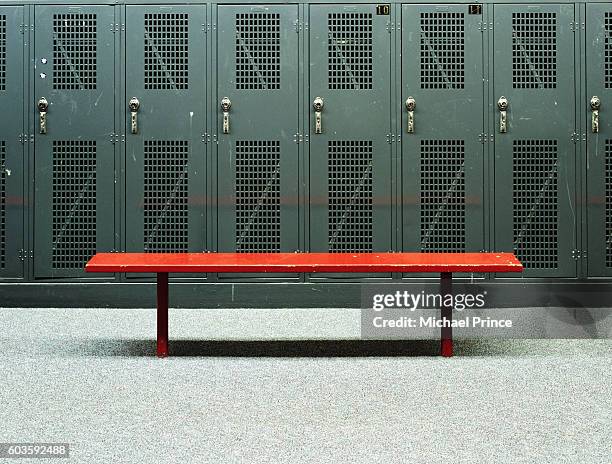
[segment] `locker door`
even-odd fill
[[[205,250],[205,145],[203,137],[206,125],[205,107],[206,81],[205,63],[206,35],[202,25],[206,24],[205,7],[201,5],[147,6],[126,6],[126,94],[123,102],[126,119],[126,250],[137,252],[200,252]],[[132,127],[132,113],[135,113],[135,127]]]
[[[314,252],[360,252],[389,251],[391,247],[391,146],[386,136],[390,133],[390,45],[391,35],[387,29],[388,16],[376,14],[376,4],[350,5],[310,5],[310,60],[309,68],[310,92],[310,250]],[[312,105],[318,97],[324,101],[321,116],[321,133],[317,132],[315,111]]]
[[[495,251],[514,251],[526,268],[522,277],[571,277],[576,275],[576,263],[571,253],[575,246],[576,223],[575,208],[575,147],[571,139],[575,128],[574,35],[570,25],[574,20],[574,5],[529,5],[495,5],[494,14],[494,57],[493,80],[495,99],[490,110],[495,112]],[[505,96],[508,103],[506,114],[507,130],[502,134],[501,123],[502,113],[497,106],[498,100]]]
[[[403,251],[475,252],[484,249],[483,220],[483,145],[480,137],[483,132],[483,65],[482,61],[483,35],[479,27],[482,14],[468,14],[468,5],[404,5],[402,13],[402,101],[398,103],[402,106],[403,224]],[[405,105],[409,98],[414,99],[413,128],[408,127],[409,111]]]
[[[587,195],[588,243],[588,276],[612,276],[612,4],[607,4],[587,4],[586,29],[586,57],[587,101],[579,102],[586,108],[588,116],[587,127]],[[598,127],[594,133],[593,115],[597,116]]]
[[[24,246],[24,179],[23,175],[24,161],[24,149],[19,140],[23,131],[23,104],[24,88],[23,69],[24,39],[18,28],[24,21],[23,7],[0,7],[0,105],[3,109],[0,113],[0,191],[0,277],[21,277],[23,273],[23,262],[18,255]]]
[[[298,35],[295,28],[298,10],[297,5],[240,5],[226,6],[218,6],[218,84],[217,93],[218,175],[217,200],[218,250],[225,252],[290,252],[298,249],[298,216],[297,211],[298,173],[298,147],[294,139],[298,129]],[[229,126],[224,130],[222,102],[225,98],[231,105],[227,112]]]
[[[84,276],[83,266],[96,251],[111,251],[114,247],[114,146],[110,138],[114,131],[114,35],[109,24],[114,23],[114,6],[48,6],[36,5],[35,10],[35,94],[31,106],[35,115],[35,276],[40,278]],[[48,107],[46,111],[46,131],[40,129],[38,104],[46,100]]]

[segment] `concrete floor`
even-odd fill
[[[155,314],[153,310],[73,309],[23,309],[0,309],[0,442],[70,442],[71,457],[66,463],[242,462],[487,463],[495,462],[556,463],[612,463],[612,343],[608,340],[569,340],[465,341],[457,344],[457,356],[448,360],[436,357],[438,342],[358,342],[358,314],[353,310],[170,310],[171,359],[154,359]],[[282,341],[297,338],[346,338],[338,341]],[[201,342],[206,339],[230,340]]]

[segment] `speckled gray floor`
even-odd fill
[[[162,360],[153,357],[155,322],[153,310],[0,309],[0,441],[71,442],[71,459],[58,462],[109,463],[258,462],[505,463],[612,463],[612,345],[609,340],[503,341],[458,342],[456,358],[438,359],[436,342],[277,341],[225,342],[197,342],[205,338],[288,339],[301,335],[307,338],[355,338],[359,332],[354,312],[337,310],[270,312],[171,310],[171,349],[176,356]]]

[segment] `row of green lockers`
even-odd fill
[[[562,4],[327,4],[17,5],[0,7],[0,278],[53,279],[84,277],[83,265],[97,251],[195,252],[204,251],[274,252],[283,251],[364,252],[389,251],[514,251],[527,268],[522,277],[599,277],[612,275],[612,3]]]

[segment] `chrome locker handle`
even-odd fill
[[[315,134],[322,134],[322,112],[324,105],[324,100],[320,97],[316,97],[313,102],[313,108],[315,111]]]
[[[414,111],[416,107],[416,103],[415,99],[411,96],[409,97],[408,97],[405,103],[406,108],[408,112],[407,129],[407,133],[414,133]]]
[[[138,112],[140,107],[140,103],[137,97],[132,97],[129,102],[129,108],[131,112],[131,134],[138,134]]]
[[[590,101],[590,103],[592,114],[592,133],[599,133],[599,111],[601,106],[601,102],[598,96],[593,96]]]
[[[507,111],[509,104],[507,97],[501,96],[497,103],[498,109],[500,113],[500,133],[506,133],[508,129],[507,126]]]
[[[230,132],[230,127],[229,112],[231,108],[231,100],[227,97],[223,97],[221,101],[221,108],[223,112],[223,133],[225,134],[229,134]]]
[[[47,123],[48,101],[43,97],[38,100],[37,105],[39,113],[39,123],[40,127],[39,130],[40,134],[47,134]]]

